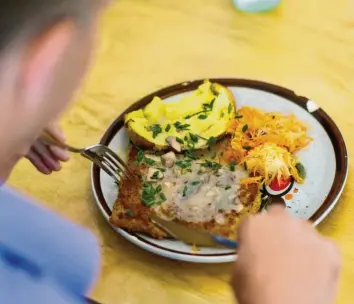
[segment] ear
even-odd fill
[[[53,25],[40,35],[33,40],[28,49],[24,57],[24,64],[22,65],[21,78],[21,83],[22,93],[26,95],[21,99],[31,103],[26,105],[28,107],[33,107],[37,105],[33,104],[42,102],[45,97],[47,91],[51,84],[55,71],[66,52],[74,35],[75,27],[73,23],[68,21],[62,21]]]

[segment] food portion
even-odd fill
[[[229,89],[218,84],[205,81],[198,89],[178,100],[166,104],[157,96],[145,108],[126,114],[125,124],[132,143],[130,147],[128,163],[135,176],[134,181],[122,179],[119,185],[119,194],[113,209],[110,221],[114,225],[132,232],[142,232],[156,238],[165,238],[169,236],[162,230],[150,222],[150,214],[155,214],[165,219],[182,223],[188,226],[232,239],[236,239],[237,225],[243,217],[253,214],[264,208],[264,199],[266,186],[280,190],[294,181],[303,183],[307,173],[295,153],[308,145],[311,141],[307,134],[307,127],[294,116],[277,113],[269,113],[250,107],[242,107],[236,113],[234,99]]]
[[[129,163],[134,164],[134,173],[138,176],[134,182],[123,180],[120,185],[118,199],[114,207],[111,222],[116,226],[133,231],[143,232],[158,238],[166,237],[165,232],[153,225],[149,220],[149,215],[153,213],[165,219],[182,223],[188,226],[200,229],[234,239],[236,238],[236,226],[242,217],[248,214],[258,212],[260,205],[260,194],[258,185],[241,185],[241,180],[247,177],[247,173],[241,168],[220,165],[218,162],[203,153],[190,153],[177,155],[173,152],[168,152],[157,156],[148,151],[144,152],[132,147],[130,153]]]
[[[268,185],[275,180],[279,181],[288,179],[292,177],[299,183],[303,183],[305,176],[304,168],[298,160],[294,153],[305,147],[312,141],[307,134],[307,127],[293,115],[288,115],[273,112],[267,113],[251,107],[242,107],[237,113],[235,117],[230,123],[229,132],[232,133],[232,138],[223,158],[228,162],[233,161],[241,165],[257,180]]]
[[[178,152],[192,148],[198,149],[207,147],[209,138],[220,138],[226,134],[230,120],[235,116],[235,102],[232,94],[227,88],[218,84],[205,81],[197,90],[174,102],[167,103],[156,97],[144,108],[127,114],[125,118],[125,124],[130,138],[137,146],[143,149],[164,150],[172,146]]]

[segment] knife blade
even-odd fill
[[[237,249],[238,243],[232,240],[216,235],[210,234],[206,232],[187,227],[187,226],[171,221],[165,220],[155,215],[151,215],[150,220],[156,225],[173,237],[189,245],[194,245],[202,247],[226,248],[233,249]]]

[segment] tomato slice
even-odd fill
[[[274,191],[279,191],[283,190],[287,188],[291,182],[291,178],[286,178],[288,179],[280,179],[279,181],[276,179],[272,181],[269,185],[269,188],[273,190]]]

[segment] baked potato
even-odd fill
[[[164,150],[171,147],[178,152],[192,148],[197,149],[205,148],[213,141],[226,135],[228,125],[230,120],[234,118],[235,114],[235,101],[233,95],[229,89],[219,84],[206,81],[197,88],[196,90],[176,101],[167,103],[162,100],[158,97],[154,97],[152,101],[144,108],[127,114],[125,117],[125,124],[130,138],[135,145],[143,149]]]

